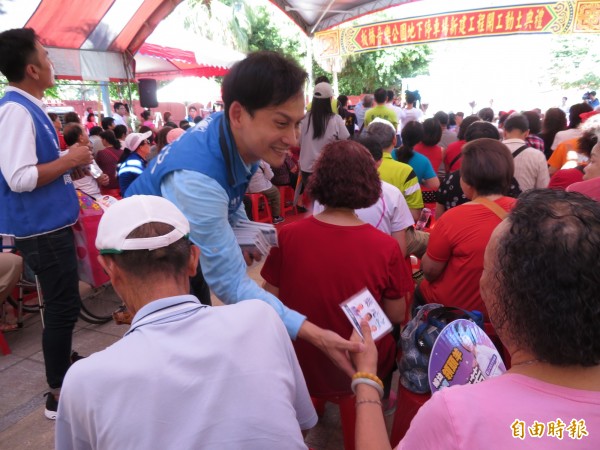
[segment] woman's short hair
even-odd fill
[[[442,130],[440,122],[434,118],[428,118],[423,123],[423,137],[422,141],[424,145],[429,146],[433,146],[437,145],[440,141],[442,136]]]
[[[477,121],[472,123],[467,127],[464,138],[467,143],[476,139],[485,138],[500,140],[500,135],[498,129],[494,125],[489,122]]]
[[[354,141],[345,140],[332,142],[324,147],[320,156],[315,164],[314,170],[307,187],[309,195],[325,206],[342,208],[359,209],[368,207],[374,204],[381,194],[381,184],[374,160],[369,151],[364,146]]]
[[[462,153],[462,162],[460,170],[461,179],[476,190],[479,195],[504,195],[508,192],[514,173],[514,164],[512,155],[509,149],[498,140],[487,138],[481,138],[467,143],[463,146]]]
[[[457,134],[457,138],[460,140],[464,140],[466,131],[471,124],[480,120],[478,116],[476,115],[470,115],[463,119],[463,121],[459,127],[459,130]]]
[[[600,203],[581,194],[549,189],[539,189],[523,193],[508,219],[510,228],[500,238],[495,262],[496,295],[490,313],[496,326],[506,331],[510,337],[540,360],[559,366],[594,366],[600,364],[600,297],[597,290],[600,285],[600,271],[598,267],[598,250],[600,246]]]

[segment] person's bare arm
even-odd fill
[[[356,450],[391,450],[381,406],[378,390],[369,385],[361,383],[356,386],[356,426],[355,430],[356,442]],[[364,337],[365,351],[351,354],[352,360],[358,372],[376,374],[377,368],[377,349],[373,341],[370,328],[367,322],[363,320],[361,324],[361,331]],[[360,337],[355,330],[351,338],[351,342],[362,342]]]
[[[423,180],[422,186],[429,189],[433,190],[437,190],[438,189],[440,185],[440,181],[438,177],[436,176],[425,180]]]
[[[411,208],[410,209],[411,215],[412,215],[415,222],[417,222],[420,217],[420,216],[422,209],[422,208],[417,209]]]
[[[407,257],[406,251],[407,253],[406,234],[406,230],[399,230],[401,231],[396,231],[391,233],[391,237],[395,239],[397,241],[403,256],[403,257]]]
[[[74,146],[69,150],[68,154],[49,163],[37,164],[38,176],[36,187],[41,187],[50,183],[68,171],[77,167],[88,165],[92,162],[93,158],[91,150],[86,146]]]
[[[425,279],[430,282],[434,281],[440,277],[444,270],[448,262],[442,262],[436,261],[432,259],[426,254],[422,257],[422,267]]]
[[[391,299],[383,298],[383,309],[385,313],[389,319],[392,323],[398,324],[404,321],[406,312],[406,302],[404,297],[396,299]]]

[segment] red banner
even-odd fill
[[[397,20],[325,31],[315,34],[315,56],[319,59],[324,59],[338,57],[343,55],[375,50],[388,47],[417,44],[453,39],[461,39],[522,33],[557,33],[600,32],[600,2],[596,0],[591,1],[557,2],[512,6],[463,11]]]

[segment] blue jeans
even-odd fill
[[[79,293],[79,280],[77,266],[76,252],[72,229],[68,227],[53,232],[26,239],[16,239],[16,246],[28,264],[39,278],[45,303],[44,316],[45,326],[42,336],[42,344],[48,385],[52,388],[61,388],[64,377],[70,365],[70,359],[73,329],[78,318],[81,301]]]

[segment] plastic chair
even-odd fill
[[[280,194],[280,206],[281,216],[285,218],[287,212],[292,212],[297,213],[296,206],[294,202],[295,194],[295,190],[290,186],[277,186]]]
[[[320,418],[323,414],[326,402],[337,404],[339,408],[341,421],[344,446],[345,450],[355,450],[355,424],[356,420],[355,399],[355,395],[348,395],[344,396],[320,397],[310,397]]]
[[[7,355],[11,354],[11,351],[7,341],[6,340],[2,331],[0,331],[0,351],[1,351],[3,355]]]
[[[245,196],[250,199],[252,208],[252,220],[256,222],[269,223],[273,222],[272,216],[271,209],[269,205],[267,197],[263,194],[259,193],[246,193]],[[261,211],[260,205],[261,199],[263,203],[263,207]]]
[[[393,448],[395,448],[408,430],[411,422],[413,418],[424,403],[431,398],[431,394],[417,394],[410,391],[403,387],[399,382],[397,396],[397,406],[392,427],[390,442]]]

